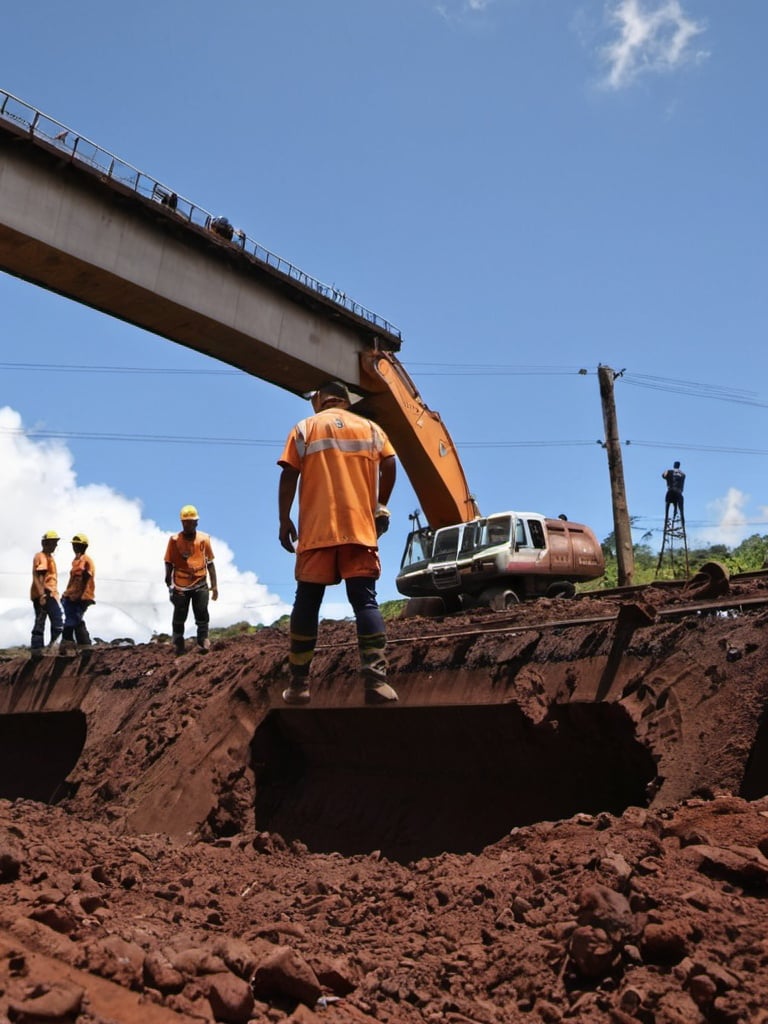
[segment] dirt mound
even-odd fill
[[[768,977],[768,751],[763,720],[768,686],[764,584],[759,579],[732,587],[729,598],[691,612],[682,594],[651,588],[618,605],[607,600],[541,601],[495,616],[480,612],[443,620],[405,619],[390,628],[392,680],[402,698],[396,708],[364,707],[352,624],[323,623],[313,678],[312,709],[285,709],[278,698],[286,677],[286,635],[277,629],[215,643],[211,654],[175,658],[168,646],[97,647],[84,658],[0,664],[0,928],[0,1020],[145,1021],[180,1019],[238,1021],[629,1022],[768,1021],[763,1005]]]

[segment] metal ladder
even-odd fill
[[[663,537],[656,570],[656,579],[660,576],[664,568],[671,573],[673,580],[678,578],[678,568],[682,569],[682,561],[681,554],[684,558],[684,573],[679,573],[686,579],[690,578],[690,573],[687,540],[684,519],[678,517],[678,510],[673,504],[669,510],[665,510],[665,517]],[[682,553],[680,549],[680,543],[676,551],[675,541],[682,542]]]

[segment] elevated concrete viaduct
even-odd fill
[[[26,118],[0,117],[0,266],[2,270],[213,357],[300,395],[329,378],[341,378],[351,385],[360,384],[360,353],[375,349],[397,351],[400,339],[390,326],[361,308],[360,315],[322,293],[323,286],[265,250],[262,260],[246,249],[244,236],[229,242],[210,230],[201,211],[190,204],[167,205],[168,192],[138,172],[115,174],[128,166],[114,158],[109,166],[104,153],[68,132],[48,137]]]
[[[310,391],[329,378],[344,380],[361,398],[353,408],[381,424],[391,438],[422,505],[427,522],[434,527],[461,522],[477,514],[455,447],[439,415],[428,408],[395,355],[402,341],[396,327],[335,289],[314,279],[229,226],[228,234],[221,235],[212,216],[167,187],[8,93],[0,92],[0,269],[202,353],[299,395]]]

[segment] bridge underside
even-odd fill
[[[35,139],[15,135],[0,124],[0,266],[2,270],[217,359],[298,394],[315,388],[322,380],[337,377],[353,385],[360,380],[359,355],[375,345],[376,331],[336,304],[242,251],[238,246],[178,217],[174,212],[92,172]]]

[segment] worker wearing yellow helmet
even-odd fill
[[[201,654],[210,651],[208,601],[218,599],[217,579],[213,552],[209,535],[198,529],[199,514],[195,505],[184,505],[180,511],[182,530],[169,538],[165,554],[165,581],[173,607],[172,634],[175,654],[180,655],[185,651],[184,629],[191,604],[197,632],[197,647]],[[210,591],[208,583],[210,576]]]
[[[30,657],[36,660],[44,655],[44,636],[46,620],[50,621],[50,636],[49,647],[53,646],[62,635],[63,616],[59,601],[57,567],[53,556],[60,537],[56,531],[49,530],[42,535],[40,551],[33,558],[31,594],[35,617],[31,636]]]
[[[64,609],[64,624],[60,652],[61,656],[69,656],[76,653],[77,648],[89,647],[92,642],[84,620],[88,608],[95,603],[95,565],[92,558],[86,553],[89,543],[87,535],[82,532],[74,534],[71,541],[74,555],[67,586],[62,595],[62,602]]]

